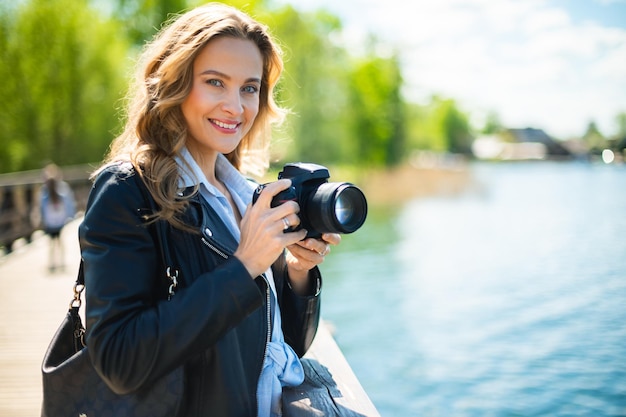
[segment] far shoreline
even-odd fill
[[[327,165],[330,175],[329,182],[349,182],[359,187],[365,195],[370,206],[393,206],[405,203],[416,198],[451,195],[456,195],[464,191],[471,185],[472,181],[469,165],[465,159],[459,158],[438,159],[421,159],[408,162],[392,167],[376,167],[366,168],[361,166]],[[264,175],[258,182],[268,182],[275,181],[282,166],[277,166]]]

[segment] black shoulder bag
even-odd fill
[[[92,366],[88,350],[84,342],[85,329],[80,317],[81,295],[85,287],[82,260],[74,288],[74,295],[67,314],[52,340],[45,354],[42,365],[43,383],[43,399],[41,417],[97,417],[102,416],[131,417],[176,417],[181,409],[184,387],[184,365],[180,366],[148,387],[135,393],[124,395],[115,394],[100,377]],[[169,281],[169,289],[164,285],[169,297],[173,296],[177,283],[178,270],[173,269],[163,221],[157,221],[153,224],[156,228],[158,244],[166,269],[164,273]]]

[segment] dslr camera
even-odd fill
[[[286,164],[278,175],[278,179],[288,178],[292,181],[292,186],[273,197],[270,207],[275,207],[287,201],[296,201],[300,207],[299,217],[301,221],[299,227],[287,229],[286,232],[299,230],[303,228],[307,230],[307,237],[319,238],[324,233],[352,233],[361,227],[365,221],[367,213],[367,201],[362,191],[353,184],[346,182],[328,182],[330,175],[326,167],[316,164],[299,162]],[[255,191],[253,197],[254,204],[266,184],[261,184]]]

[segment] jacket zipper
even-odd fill
[[[270,295],[271,288],[265,274],[262,275],[266,283],[266,303],[267,309],[266,307],[267,315],[266,313],[267,324],[266,345],[264,355],[264,360],[267,353],[267,346],[271,340],[271,302],[271,293]]]
[[[228,255],[219,249],[214,245],[209,242],[205,237],[202,237],[202,242],[213,251],[223,258],[226,259],[228,259]]]
[[[202,243],[206,246],[211,250],[224,259],[228,259],[228,255],[214,245],[209,242],[205,237],[201,238]],[[201,399],[202,395],[201,390],[204,385],[204,375],[202,372],[202,379],[199,385],[198,386],[198,394]],[[202,357],[202,366],[205,366],[206,361],[206,357]]]
[[[261,365],[261,369],[258,376],[257,381],[260,378],[268,352],[268,345],[271,340],[272,327],[271,322],[271,292],[270,294],[271,288],[267,277],[264,272],[262,275],[266,285],[265,296],[266,294],[266,319],[267,325],[266,340],[264,346],[263,357]],[[226,253],[218,248],[213,244],[209,240],[203,236],[201,239],[204,244],[210,249],[224,259],[228,259],[229,257]],[[255,401],[257,396],[258,387],[255,390]],[[258,411],[258,402],[257,404],[257,413]]]
[[[258,391],[258,382],[260,379],[268,353],[268,346],[271,340],[272,327],[271,316],[271,293],[270,295],[271,288],[267,279],[267,278],[264,272],[262,275],[266,285],[266,316],[267,326],[266,341],[264,345],[263,358],[261,364],[261,368],[258,375],[257,382],[257,386],[255,390],[255,398],[257,413],[258,415],[258,407],[259,407],[257,399]]]

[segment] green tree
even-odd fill
[[[607,148],[607,141],[603,134],[600,131],[595,121],[591,121],[588,125],[587,129],[582,138],[584,143],[586,144],[590,152],[594,154],[600,154],[603,150]]]
[[[0,112],[0,136],[6,146],[0,157],[2,172],[38,168],[49,159],[59,164],[68,164],[100,159],[118,125],[115,107],[122,93],[122,87],[125,83],[126,43],[117,35],[119,27],[103,20],[81,0],[30,0],[13,9],[10,16],[2,19],[3,58],[0,67],[3,100]]]
[[[409,118],[411,122],[410,129],[411,145],[419,149],[441,152],[466,153],[470,152],[473,138],[468,116],[459,109],[453,99],[432,96],[428,104],[421,106],[413,104],[409,107],[411,114]]]
[[[407,104],[408,120],[408,146],[414,149],[425,150],[436,152],[443,152],[447,151],[447,144],[439,128],[435,126],[432,115],[434,107],[430,104],[426,105],[422,105],[414,103]]]
[[[616,122],[618,127],[616,136],[615,137],[615,149],[623,153],[626,149],[626,113],[622,112],[624,113],[619,113],[616,117]]]
[[[113,4],[113,16],[119,20],[123,25],[122,26],[131,42],[137,45],[142,45],[146,40],[151,38],[161,26],[163,22],[167,21],[172,14],[179,12],[187,7],[187,0],[113,0],[108,2]],[[100,3],[96,0],[95,4]]]
[[[481,133],[489,135],[489,134],[493,134],[501,132],[503,130],[503,126],[500,120],[499,115],[495,112],[488,112],[486,120],[483,129],[482,128]]]
[[[615,118],[615,119],[617,126],[617,132],[616,136],[619,138],[626,138],[626,112],[622,112],[624,113],[619,113]]]
[[[23,0],[17,3],[0,0],[0,76],[6,82],[0,83],[0,93],[4,99],[0,107],[0,135],[5,145],[0,153],[0,172],[34,168],[51,159],[60,164],[76,163],[99,160],[119,127],[117,108],[127,86],[128,63],[132,62],[141,45],[154,35],[161,25],[174,14],[205,2],[199,0]],[[397,56],[378,56],[374,42],[365,57],[352,56],[341,42],[342,29],[340,19],[325,11],[302,13],[290,6],[277,7],[269,0],[227,0],[226,3],[242,9],[269,26],[284,50],[285,72],[278,89],[279,102],[293,111],[285,128],[279,131],[273,149],[275,158],[328,163],[372,163],[391,166],[401,160],[406,146],[407,115],[405,103],[401,96],[402,78]]]
[[[191,2],[187,0],[91,0],[94,6],[102,6],[101,9],[111,8],[112,15],[122,23],[121,27],[124,29],[131,42],[137,45],[142,45],[156,33],[163,23],[169,19],[171,15],[181,12],[189,6]]]
[[[358,60],[352,71],[350,78],[350,108],[354,129],[357,139],[357,153],[359,162],[385,166],[394,165],[401,160],[405,146],[405,120],[406,114],[404,102],[401,96],[401,90],[403,82],[397,57],[384,58],[371,53],[366,57]]]
[[[300,13],[289,5],[275,11],[266,21],[280,42],[284,51],[285,71],[279,86],[279,102],[291,110],[287,125],[275,143],[274,153],[278,159],[304,160],[319,163],[331,163],[345,160],[353,151],[353,142],[350,138],[350,132],[346,122],[347,95],[346,90],[346,67],[348,63],[346,51],[328,40],[341,31],[340,21],[334,16],[323,11],[312,13]]]
[[[453,153],[458,153],[467,154],[471,152],[472,135],[469,122],[467,116],[459,110],[454,100],[444,100],[436,113],[436,120],[440,123],[443,134],[447,141],[448,145],[448,150]]]
[[[110,16],[120,21],[130,40],[134,44],[140,46],[153,37],[160,28],[173,17],[193,7],[206,4],[207,0],[90,0],[95,7],[108,12]],[[221,0],[222,3],[230,5],[255,15],[259,13],[263,14],[267,9],[269,0]]]

